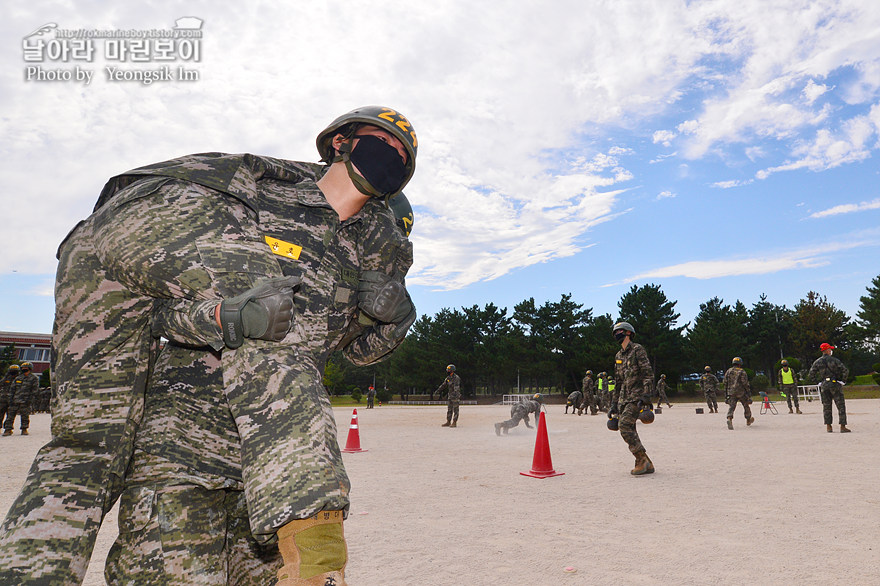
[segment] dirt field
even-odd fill
[[[759,403],[754,403],[756,423],[748,429],[738,408],[734,431],[726,430],[724,414],[695,414],[696,404],[679,404],[657,416],[656,423],[638,429],[658,472],[641,478],[629,475],[633,460],[619,434],[607,431],[604,416],[563,415],[563,406],[551,406],[546,422],[553,467],[565,475],[541,480],[519,475],[531,469],[536,433],[520,425],[506,437],[495,437],[492,423],[508,418],[509,407],[463,407],[458,429],[441,428],[445,407],[381,407],[359,410],[361,445],[369,451],[344,456],[353,485],[351,515],[344,525],[351,554],[347,574],[351,586],[423,585],[694,584],[880,584],[880,469],[874,457],[880,444],[880,400],[847,401],[851,434],[826,434],[818,402],[802,404],[803,415],[791,415],[779,404],[780,415],[758,415]],[[0,480],[0,510],[7,510],[38,448],[48,440],[49,415],[34,415],[31,436],[1,437],[4,463]],[[86,584],[103,584],[102,563],[115,534],[115,514],[104,525]],[[341,444],[345,445],[352,409],[336,409]]]

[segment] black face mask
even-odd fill
[[[398,151],[393,147],[374,135],[361,135],[356,146],[351,152],[350,159],[352,163],[372,187],[381,193],[386,195],[395,193],[399,191],[407,174],[407,169]]]
[[[626,337],[626,333],[622,331],[618,331],[613,334],[615,340],[619,343],[621,343],[624,339]]]

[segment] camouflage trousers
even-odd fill
[[[101,522],[121,493],[123,475],[131,457],[135,430],[141,418],[148,371],[157,351],[150,331],[159,298],[163,300],[164,334],[184,342],[216,341],[219,331],[213,320],[213,308],[221,298],[240,293],[264,278],[281,276],[280,267],[260,237],[253,213],[238,201],[201,186],[165,179],[148,179],[149,187],[124,198],[125,190],[76,228],[61,247],[56,285],[56,315],[53,337],[57,394],[53,407],[52,440],[38,452],[23,488],[7,514],[0,539],[0,584],[78,584],[82,581]],[[251,511],[252,532],[261,543],[273,539],[276,529],[293,519],[305,517],[324,509],[342,509],[347,503],[348,479],[342,466],[321,373],[307,349],[298,347],[306,335],[295,326],[281,344],[249,339],[237,351],[223,351],[223,390],[241,435],[245,491]],[[314,471],[313,483],[325,487],[303,492],[300,468]],[[296,435],[303,421],[315,421],[311,440]]]
[[[832,401],[837,405],[839,424],[847,425],[847,418],[845,402],[842,385],[835,383],[823,382],[820,387],[820,395],[823,408],[823,416],[825,425],[831,425],[833,422]]]
[[[13,430],[14,426],[14,422],[16,415],[20,416],[20,429],[25,430],[29,428],[31,410],[29,404],[17,404],[13,403],[8,405],[6,412],[6,417],[3,426],[4,430]]]
[[[741,396],[737,397],[731,396],[727,398],[726,402],[729,406],[727,414],[727,419],[732,419],[734,415],[737,404],[741,403],[743,406],[745,420],[749,420],[752,416],[750,406],[752,402],[748,396]]]
[[[588,407],[592,415],[595,414],[599,411],[599,406],[596,395],[590,393],[586,393],[582,404],[582,408],[585,412]]]
[[[636,424],[640,410],[639,402],[628,402],[623,405],[619,417],[619,430],[622,437],[627,444],[631,453],[636,454],[642,451],[646,451],[641,442],[636,428]]]
[[[451,421],[456,422],[459,416],[460,401],[453,401],[451,400],[447,402],[447,421]]]
[[[508,420],[501,422],[500,426],[508,430],[518,426],[520,422],[525,420],[526,426],[529,427],[528,415],[522,415],[518,413],[516,414],[512,414],[512,417]]]
[[[787,401],[788,406],[791,411],[792,408],[792,403],[793,401],[795,409],[799,409],[799,402],[797,384],[784,384],[780,386],[780,391],[785,393]]]
[[[713,410],[717,410],[718,406],[717,402],[716,393],[715,391],[705,391],[704,394],[706,401],[708,407]]]

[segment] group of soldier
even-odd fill
[[[23,362],[20,366],[15,364],[11,365],[0,383],[0,421],[3,427],[3,436],[12,436],[16,416],[20,416],[20,429],[21,435],[29,435],[30,413],[42,411],[44,402],[48,403],[48,397],[39,388],[39,378],[32,373],[33,367],[30,362]]]

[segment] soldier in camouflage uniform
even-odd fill
[[[352,342],[384,356],[394,348],[416,316],[402,283],[376,271],[359,272],[356,242],[394,226],[393,217],[376,197],[395,195],[413,174],[416,143],[408,121],[393,110],[369,106],[342,116],[319,136],[319,150],[330,165],[322,176],[318,166],[249,155],[208,154],[182,158],[129,172],[108,182],[92,217],[79,224],[60,247],[54,339],[56,402],[52,425],[53,440],[39,452],[25,487],[6,517],[0,548],[0,583],[80,583],[101,521],[120,493],[122,477],[132,454],[135,425],[142,415],[144,386],[158,335],[185,343],[205,341],[222,353],[223,391],[241,435],[241,457],[252,532],[256,541],[290,544],[299,531],[329,544],[331,565],[311,569],[342,584],[345,556],[340,519],[347,505],[348,482],[339,452],[332,412],[321,382],[329,332],[347,331],[357,307],[371,309],[379,342],[367,334]],[[263,199],[283,201],[290,196],[302,209],[301,240],[286,241],[260,229]],[[288,572],[301,566],[296,549],[285,546]],[[278,257],[302,261],[286,277]],[[294,305],[292,286],[301,282]]]
[[[798,387],[798,376],[796,372],[790,368],[787,360],[782,360],[781,367],[777,373],[777,387],[786,397],[790,415],[794,413],[792,406],[792,401],[794,401],[794,406],[797,414],[803,414],[799,408]]]
[[[607,412],[610,408],[610,394],[608,389],[606,373],[603,371],[598,374],[597,379],[597,393],[599,408],[602,412]]]
[[[532,429],[529,423],[529,415],[534,413],[536,423],[537,425],[543,399],[540,393],[535,393],[531,399],[513,404],[510,411],[512,417],[508,420],[495,424],[495,434],[500,436],[502,431],[506,435],[510,429],[518,426],[520,421],[524,421],[526,427]]]
[[[718,408],[716,396],[718,388],[718,380],[712,372],[710,366],[706,366],[704,369],[704,373],[701,377],[699,382],[701,390],[704,394],[706,401],[711,413],[718,413]]]
[[[277,544],[259,544],[250,533],[242,473],[240,439],[228,405],[215,399],[222,393],[223,379],[218,355],[170,343],[161,352],[147,391],[144,417],[136,437],[134,455],[126,476],[126,485],[120,501],[120,533],[108,557],[105,573],[110,584],[136,575],[139,584],[188,583],[258,585],[269,583],[282,564]],[[392,234],[360,241],[358,255],[364,262],[363,269],[404,276],[412,263],[411,245],[405,237],[412,225],[412,209],[404,212],[409,226],[398,237]],[[347,358],[357,364],[367,364],[383,358],[387,347],[376,343],[382,334],[360,324],[353,320],[342,338]],[[298,214],[298,207],[279,201],[263,222],[281,233],[290,229],[286,217]],[[339,332],[330,331],[327,340],[328,348],[338,347]],[[370,339],[367,344],[353,341],[366,334]]]
[[[20,366],[20,374],[11,381],[9,388],[9,403],[4,426],[3,436],[13,435],[14,422],[16,415],[20,415],[20,425],[21,435],[29,435],[28,429],[30,421],[31,407],[34,398],[39,390],[39,378],[32,373],[32,364],[24,361]]]
[[[578,415],[582,415],[583,411],[583,398],[584,396],[581,390],[576,390],[568,395],[565,408],[565,412],[567,415],[569,406],[572,408],[572,413],[573,415],[576,411]]]
[[[619,432],[637,461],[631,474],[638,475],[654,473],[654,466],[641,442],[636,429],[636,422],[644,404],[650,404],[653,376],[653,372],[645,350],[640,344],[635,343],[632,339],[635,334],[633,326],[626,322],[617,322],[612,329],[615,340],[621,344],[621,349],[617,353],[615,359],[615,379],[617,383],[613,392],[609,417],[619,414]]]
[[[655,393],[658,398],[658,403],[666,403],[667,406],[671,408],[673,406],[669,403],[666,391],[668,387],[666,383],[666,375],[662,373],[656,384]]]
[[[833,416],[832,411],[832,399],[837,406],[841,433],[847,433],[852,431],[846,427],[847,419],[845,401],[842,388],[849,375],[849,371],[843,363],[832,355],[835,348],[827,343],[822,343],[820,347],[822,354],[811,366],[808,376],[810,380],[819,383],[821,400],[822,401],[824,422],[828,433],[832,433]]]
[[[725,372],[723,380],[725,388],[726,398],[726,402],[729,406],[727,417],[727,425],[729,430],[733,430],[733,418],[737,402],[742,403],[747,426],[751,426],[754,421],[750,408],[751,401],[750,396],[750,386],[747,373],[742,367],[742,359],[736,356],[732,361],[732,366]]]
[[[8,412],[10,393],[10,387],[12,382],[20,373],[20,367],[14,364],[10,365],[4,377],[0,382],[0,425],[1,427]]]
[[[587,370],[582,382],[582,392],[584,397],[583,402],[583,409],[585,412],[588,407],[591,415],[596,415],[599,409],[599,403],[597,395],[596,383],[593,380],[591,370]]]
[[[461,397],[461,379],[455,372],[455,366],[451,364],[446,367],[447,376],[436,391],[441,396],[444,391],[447,395],[447,421],[441,426],[446,427],[457,427],[457,420],[459,416],[459,412]]]

